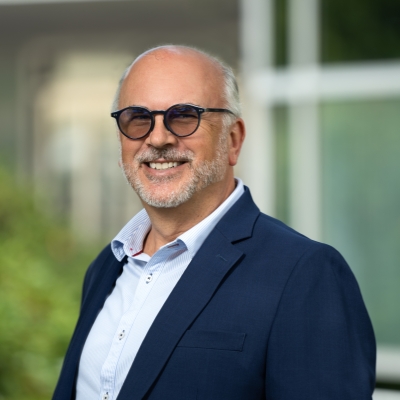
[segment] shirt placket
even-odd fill
[[[134,299],[128,311],[122,317],[116,330],[108,356],[103,366],[101,373],[101,385],[102,389],[100,395],[100,400],[114,400],[114,396],[116,372],[117,366],[126,341],[132,327],[146,300],[153,289],[169,258],[176,252],[180,250],[181,243],[175,242],[162,248],[154,254],[144,268],[135,293]]]

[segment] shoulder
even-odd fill
[[[280,221],[264,214],[260,213],[254,224],[252,235],[241,242],[235,244],[245,253],[246,262],[259,277],[260,282],[266,280],[277,283],[283,292],[292,287],[290,281],[299,289],[309,287],[318,282],[324,281],[332,285],[350,285],[358,291],[354,276],[350,268],[340,253],[331,246],[311,239],[289,227]]]
[[[96,273],[96,269],[98,269],[109,257],[114,256],[114,255],[111,248],[111,243],[108,243],[100,252],[90,265],[87,271],[86,276],[91,276]]]
[[[102,272],[102,266],[107,263],[107,261],[115,257],[111,249],[111,244],[109,243],[104,247],[98,255],[89,266],[86,272],[83,285],[83,297],[85,295],[96,280],[96,279]]]
[[[252,239],[260,245],[260,250],[264,249],[269,252],[280,254],[286,258],[292,258],[299,261],[302,258],[315,257],[338,257],[343,260],[338,251],[331,246],[311,239],[288,226],[281,221],[262,213],[261,212],[254,225]]]
[[[252,200],[249,189],[245,187],[245,191],[241,198],[237,201],[220,222],[217,227],[227,239],[245,254],[246,259],[252,266],[265,272],[272,270],[279,275],[288,277],[294,268],[300,265],[326,265],[327,260],[335,260],[334,264],[347,265],[344,260],[336,250],[330,246],[311,239],[291,228],[281,221],[261,212]]]

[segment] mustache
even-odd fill
[[[141,163],[146,163],[153,162],[159,159],[163,159],[172,161],[183,162],[191,162],[194,158],[194,154],[191,150],[179,151],[176,149],[171,148],[167,148],[159,149],[151,147],[145,150],[139,154],[135,156],[135,160]]]

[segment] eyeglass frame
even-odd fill
[[[154,129],[155,125],[155,115],[163,115],[163,123],[167,130],[175,136],[180,138],[189,136],[195,133],[199,127],[201,122],[201,115],[206,112],[226,112],[236,116],[234,112],[230,110],[221,108],[205,108],[201,107],[188,103],[180,103],[171,106],[165,110],[155,110],[151,111],[145,107],[137,106],[129,106],[111,113],[111,117],[115,118],[119,129],[122,134],[129,139],[133,140],[137,140],[142,139],[149,135]],[[176,106],[189,106],[193,107],[196,111],[198,116],[198,122],[196,128],[190,133],[186,135],[179,135],[175,133],[169,125],[166,119],[166,116],[169,111]],[[119,117],[124,111],[129,109],[141,109],[145,110],[149,113],[151,120],[150,128],[147,133],[139,137],[135,138],[127,135],[122,129],[119,122]]]

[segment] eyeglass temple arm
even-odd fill
[[[232,114],[235,115],[235,113],[230,110],[226,109],[216,108],[205,108],[204,111],[209,112],[227,112]]]

